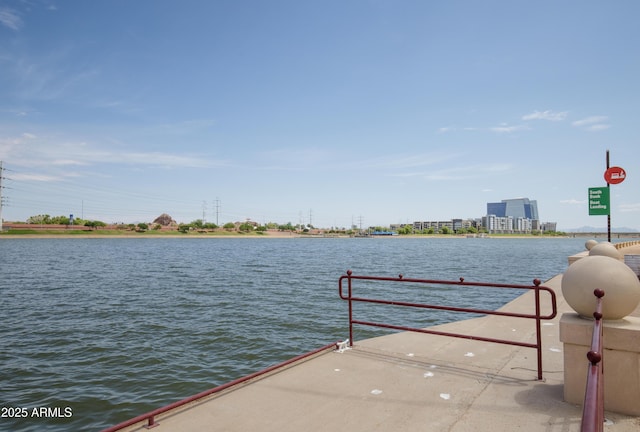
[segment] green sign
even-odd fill
[[[610,215],[610,202],[609,187],[595,187],[593,188],[589,188],[589,195],[588,199],[589,205],[589,215]]]

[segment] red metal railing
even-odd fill
[[[606,293],[600,289],[596,289],[593,294],[597,297],[596,306],[596,310],[593,314],[595,320],[592,337],[591,350],[586,354],[589,362],[586,385],[581,427],[581,432],[602,432],[604,423],[604,388],[603,365],[603,351],[602,298]]]
[[[105,429],[101,432],[115,432],[136,424],[142,422],[147,422],[145,428],[149,429],[159,425],[155,418],[160,415],[174,409],[178,408],[202,398],[217,393],[261,376],[272,372],[296,362],[306,359],[327,350],[337,348],[338,343],[333,343],[307,353],[295,357],[246,376],[189,397],[160,408],[154,410]]]
[[[465,282],[463,277],[458,281],[453,281],[418,279],[404,278],[401,274],[397,278],[370,276],[356,276],[349,270],[346,275],[341,276],[338,283],[339,287],[339,294],[341,299],[348,301],[349,315],[349,344],[353,346],[353,324],[385,328],[446,336],[511,345],[533,348],[537,350],[538,381],[542,379],[542,357],[541,320],[553,319],[557,315],[556,296],[554,291],[550,288],[540,285],[540,279],[535,279],[532,286],[511,284],[471,282]],[[536,344],[530,343],[438,331],[434,330],[357,320],[353,318],[353,302],[359,302],[450,311],[531,319],[535,320],[536,334]],[[535,291],[535,314],[510,313],[502,311],[467,308],[428,304],[358,297],[353,296],[353,280],[427,284],[436,285],[449,285],[473,287],[505,288]],[[550,296],[552,311],[549,315],[541,315],[540,298],[540,291],[547,291]],[[343,280],[347,281],[348,295],[343,294]]]

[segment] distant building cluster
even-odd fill
[[[473,219],[453,219],[445,221],[416,221],[411,225],[414,232],[432,231],[437,233],[443,231],[456,232],[473,228],[477,230],[484,230],[488,233],[519,234],[525,234],[535,232],[556,232],[556,222],[549,222],[541,223],[538,213],[537,201],[526,198],[505,199],[500,202],[487,203],[486,215],[481,218]],[[391,224],[390,229],[397,230],[410,224]]]
[[[535,231],[540,232],[556,231],[556,222],[550,222],[541,223],[538,212],[537,201],[526,198],[518,198],[514,199],[508,199],[495,203],[487,203],[487,213],[483,220],[483,227],[490,233],[530,233]]]
[[[406,227],[409,225],[412,231],[417,233],[430,231],[434,233],[445,232],[458,232],[463,229],[467,230],[470,228],[474,228],[479,231],[481,227],[481,219],[450,219],[452,220],[438,221],[416,221],[411,224],[390,224],[390,230],[397,231]]]

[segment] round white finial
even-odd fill
[[[624,260],[624,255],[620,253],[616,247],[612,244],[608,242],[601,242],[593,246],[589,251],[589,256],[595,256],[597,255],[610,257],[622,261]]]
[[[596,240],[592,239],[588,240],[587,240],[585,244],[585,248],[588,250],[591,250],[593,246],[597,245],[598,243]]]
[[[597,255],[590,255],[571,264],[562,277],[561,287],[564,298],[571,307],[582,316],[592,318],[596,307],[596,298],[593,293],[595,289],[602,289],[605,293],[603,300],[603,319],[608,320],[619,320],[633,312],[640,302],[640,282],[633,270],[619,260],[607,256]]]

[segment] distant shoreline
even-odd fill
[[[56,231],[28,232],[13,232],[5,231],[0,234],[0,239],[21,238],[25,239],[34,238],[42,239],[97,238],[125,238],[138,239],[143,238],[154,239],[163,238],[186,239],[205,239],[244,238],[248,239],[271,238],[312,238],[316,239],[327,238],[353,238],[345,234],[307,234],[288,231],[268,231],[259,233],[225,232],[198,233],[160,232],[149,231],[143,232],[126,231],[122,230],[117,231],[103,230],[66,232],[61,230]],[[607,239],[607,232],[599,232],[595,233],[565,233],[565,235],[550,236],[525,234],[486,234],[482,237],[470,237],[474,238],[497,239],[503,238],[524,239],[573,238],[580,238]],[[365,238],[386,239],[395,239],[404,238],[423,239],[427,240],[433,238],[460,239],[469,238],[466,234],[410,234],[406,235],[373,235]],[[640,238],[640,233],[611,233],[611,239]]]
[[[163,234],[150,234],[142,233],[120,234],[102,234],[80,233],[76,234],[56,233],[0,234],[0,240],[5,239],[102,239],[116,238],[121,239],[160,239],[164,238],[177,239],[306,239],[333,239],[331,238],[362,240],[371,239],[422,239],[427,240],[436,238],[453,239],[469,239],[464,235],[407,235],[385,236],[372,236],[365,238],[356,238],[346,235],[310,235],[284,232],[282,233],[271,233],[262,235],[254,234]],[[539,239],[562,238],[572,238],[572,236],[544,236],[522,235],[487,235],[482,239],[498,239],[502,238],[517,239]]]

